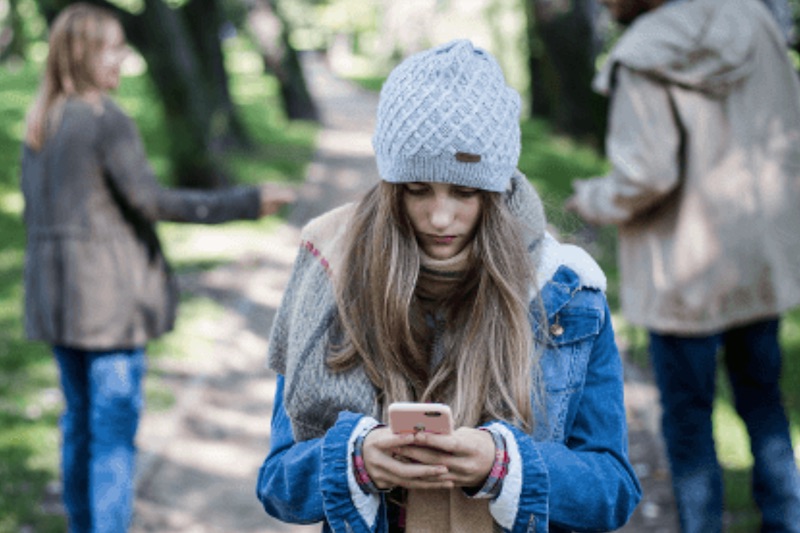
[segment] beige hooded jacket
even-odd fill
[[[800,303],[800,84],[788,58],[784,39],[765,7],[757,0],[685,0],[666,4],[638,18],[618,42],[595,81],[595,89],[611,96],[607,151],[613,170],[606,176],[576,183],[572,205],[583,218],[597,224],[618,224],[622,307],[627,320],[657,332],[690,335],[706,334],[765,317],[773,317]]]

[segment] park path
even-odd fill
[[[309,219],[360,194],[377,179],[370,142],[378,96],[332,76],[319,56],[304,59],[309,84],[323,116],[316,153],[299,196],[286,224],[264,238],[263,252],[249,254],[235,262],[207,272],[183,275],[180,280],[182,291],[212,298],[225,308],[224,315],[208,325],[218,357],[161,358],[152,362],[152,370],[177,399],[167,411],[148,410],[144,416],[137,441],[140,448],[133,533],[318,533],[320,525],[294,526],[275,521],[264,512],[254,494],[256,474],[268,450],[271,404],[275,386],[274,374],[264,367],[268,333],[298,247],[300,227]],[[664,458],[657,430],[657,395],[649,377],[639,369],[626,364],[626,399],[631,427],[631,456],[645,488],[645,497],[628,526],[620,530],[629,533],[673,533],[677,531]]]

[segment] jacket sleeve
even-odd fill
[[[549,531],[607,531],[617,529],[626,523],[641,498],[641,486],[627,458],[627,428],[624,405],[621,362],[616,347],[607,306],[604,319],[598,335],[593,340],[582,396],[578,400],[573,423],[567,429],[563,441],[540,442],[516,428],[502,422],[497,422],[509,443],[510,469],[499,497],[489,506],[494,518],[506,531],[519,532],[532,530],[541,533]]]
[[[323,437],[297,442],[293,438],[290,421],[283,405],[284,379],[279,374],[273,409],[271,428],[271,449],[259,471],[256,492],[267,513],[284,522],[305,524],[326,521],[334,532],[374,533],[386,531],[386,516],[384,503],[381,495],[367,495],[360,490],[353,474],[351,456],[354,436],[377,422],[368,417],[350,412],[341,413],[336,423]]]
[[[583,219],[595,224],[625,224],[657,204],[677,188],[681,177],[680,159],[681,133],[667,85],[653,78],[619,65],[615,72],[616,85],[611,100],[606,150],[612,168],[608,175],[588,180],[573,181],[575,208]]]
[[[211,190],[174,189],[163,187],[159,184],[147,159],[142,141],[134,122],[114,104],[107,100],[101,122],[100,137],[98,141],[99,156],[112,189],[120,203],[150,222],[161,220],[177,222],[218,223],[240,219],[258,219],[260,206],[260,193],[257,188],[245,186]]]

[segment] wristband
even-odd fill
[[[493,465],[487,478],[482,487],[474,492],[471,490],[464,490],[468,497],[479,499],[492,499],[498,496],[502,489],[503,481],[508,472],[509,457],[507,450],[505,439],[501,433],[485,427],[481,427],[480,430],[490,433],[493,439],[495,446],[495,457]]]
[[[378,427],[382,427],[382,425],[378,425],[364,432],[356,438],[353,448],[352,456],[354,476],[361,490],[366,494],[377,494],[389,492],[392,490],[391,488],[385,489],[378,488],[370,477],[365,465],[363,458],[363,445],[366,437],[373,428]]]

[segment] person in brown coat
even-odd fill
[[[686,532],[715,533],[722,529],[722,478],[712,433],[717,353],[722,348],[738,411],[748,429],[754,461],[753,494],[762,515],[763,531],[800,532],[800,483],[779,385],[781,355],[778,338],[780,314],[800,304],[800,86],[787,54],[785,37],[763,4],[755,0],[609,0],[605,2],[616,19],[629,25],[594,82],[598,90],[611,96],[607,152],[612,168],[606,176],[573,183],[575,191],[566,206],[591,223],[618,225],[622,307],[626,320],[649,329],[651,355],[663,407],[663,428],[682,528]]]
[[[61,12],[52,25],[46,69],[37,99],[30,110],[22,156],[21,185],[25,201],[24,219],[27,237],[24,278],[26,336],[52,345],[67,406],[61,421],[64,500],[71,532],[126,532],[131,517],[135,452],[134,440],[141,409],[146,342],[173,328],[178,298],[176,283],[160,247],[155,228],[156,220],[214,224],[236,219],[254,219],[274,212],[295,198],[293,190],[275,186],[243,187],[211,191],[168,189],[159,185],[149,164],[136,125],[107,94],[117,88],[126,47],[122,26],[110,12],[85,4],[73,4]]]

